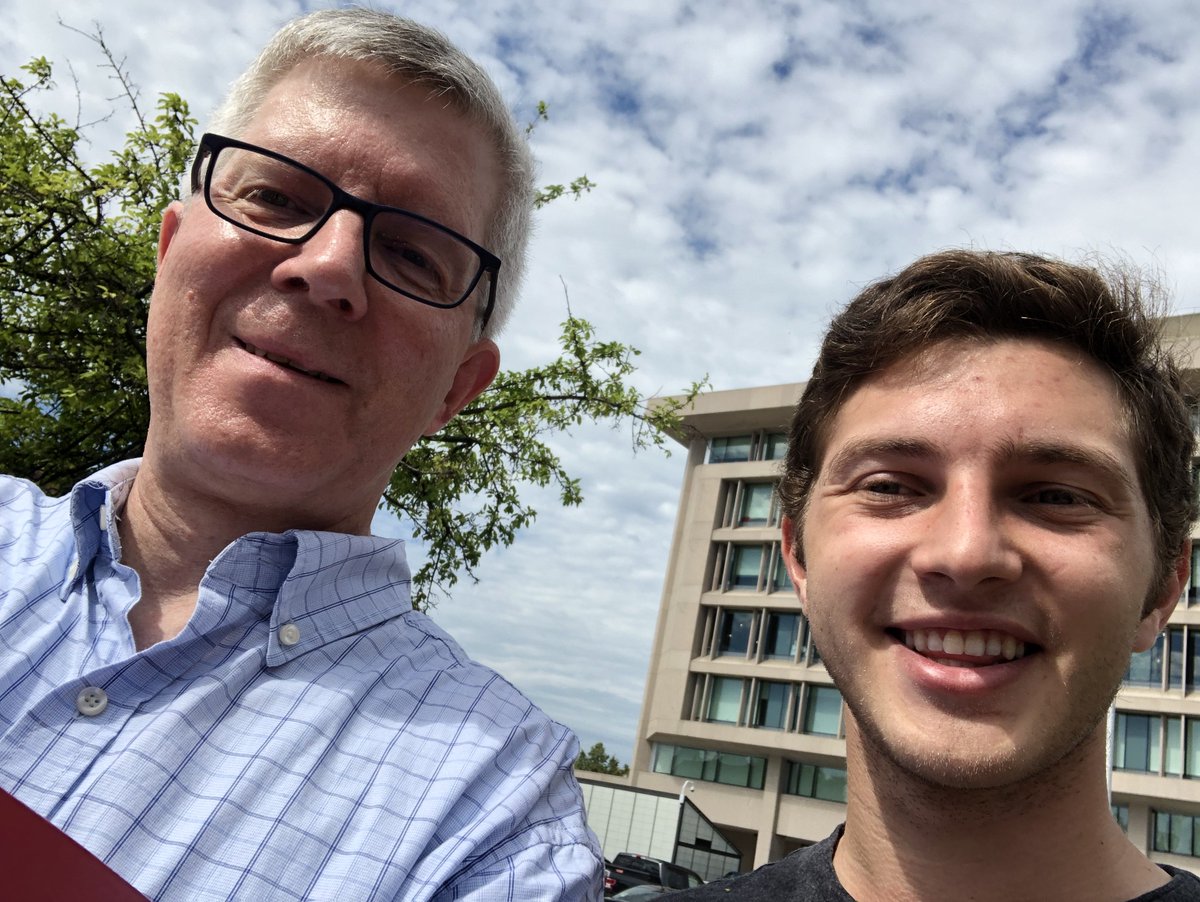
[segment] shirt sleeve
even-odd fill
[[[479,863],[436,897],[436,902],[565,902],[601,902],[603,882],[603,863],[590,843],[556,843],[537,841],[530,843],[510,842]]]

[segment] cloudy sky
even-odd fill
[[[550,118],[533,136],[545,183],[587,174],[599,187],[582,202],[559,201],[541,213],[522,303],[501,343],[507,365],[523,367],[551,359],[568,288],[572,310],[595,323],[601,337],[631,342],[643,351],[635,384],[647,394],[674,392],[706,373],[718,390],[806,379],[820,330],[832,311],[866,283],[931,250],[953,246],[1033,250],[1074,258],[1114,253],[1159,272],[1180,313],[1200,309],[1200,186],[1200,6],[1187,0],[1148,3],[1035,0],[965,4],[933,1],[757,2],[608,0],[603,3],[417,1],[375,4],[439,27],[492,72],[519,119],[528,120],[540,99],[550,103]],[[537,522],[512,548],[485,558],[477,585],[462,587],[434,613],[475,657],[496,667],[589,745],[599,739],[626,761],[631,755],[684,457],[631,452],[627,431],[586,428],[555,442],[570,470],[582,479],[586,503],[566,512],[547,493]],[[166,3],[139,0],[0,0],[0,62],[6,75],[35,54],[57,63],[63,114],[74,116],[73,71],[85,120],[105,112],[116,92],[93,45],[69,29],[101,29],[151,106],[158,91],[181,92],[202,123],[222,91],[282,22],[312,7],[292,0]],[[118,117],[95,131],[97,156],[129,124]]]

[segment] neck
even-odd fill
[[[247,497],[232,498],[186,480],[158,466],[149,444],[118,525],[122,549],[122,561],[138,573],[142,595],[128,616],[138,650],[179,635],[194,611],[201,579],[212,560],[233,541],[251,532],[283,532],[289,529],[318,529],[366,534],[370,517],[326,522],[299,508],[255,506]]]
[[[138,650],[175,637],[182,630],[195,609],[200,581],[209,563],[235,536],[232,529],[222,529],[210,518],[195,516],[187,502],[164,490],[154,471],[143,464],[138,473],[118,525],[121,542],[122,561],[138,573],[141,591],[140,597],[128,616]]]
[[[1116,902],[1131,899],[1168,881],[1167,874],[1147,859],[1126,838],[1112,816],[1106,791],[1103,723],[1050,770],[1000,788],[966,788],[934,785],[903,769],[859,732],[850,718],[847,740],[847,761],[850,791],[845,832],[835,854],[835,870],[848,892],[861,902],[969,898],[978,902],[1024,898],[1083,898]]]

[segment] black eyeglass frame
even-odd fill
[[[498,275],[501,265],[500,258],[468,238],[433,220],[411,211],[366,200],[349,193],[318,171],[284,155],[257,145],[212,133],[206,133],[200,138],[199,149],[191,169],[192,193],[199,191],[202,183],[201,170],[203,165],[203,192],[206,204],[215,215],[241,229],[268,239],[289,244],[301,244],[313,237],[338,210],[347,209],[359,214],[363,219],[363,250],[365,266],[369,274],[380,283],[414,301],[440,309],[451,309],[459,306],[470,297],[485,273],[489,275],[489,290],[486,305],[481,318],[480,330],[486,327],[494,308]],[[317,179],[330,190],[332,197],[329,207],[307,232],[298,237],[287,237],[255,228],[222,212],[213,202],[210,189],[215,160],[222,149],[235,148],[254,152],[289,165]],[[444,304],[416,295],[389,282],[376,272],[371,262],[370,245],[373,220],[381,212],[401,214],[444,233],[467,247],[477,255],[480,265],[462,296],[455,303]]]

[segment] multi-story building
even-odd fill
[[[773,492],[785,446],[787,423],[803,383],[704,394],[687,410],[679,437],[688,454],[630,777],[634,787],[676,793],[684,781],[695,781],[694,803],[742,853],[743,869],[760,865],[827,836],[844,818],[846,791],[845,747],[841,696],[821,663],[781,558],[778,509]],[[1200,872],[1200,532],[1195,532],[1192,582],[1154,648],[1133,658],[1110,717],[1111,790],[1114,813],[1134,843],[1152,858]],[[1200,314],[1169,318],[1166,332],[1188,365],[1187,376],[1200,390]]]

